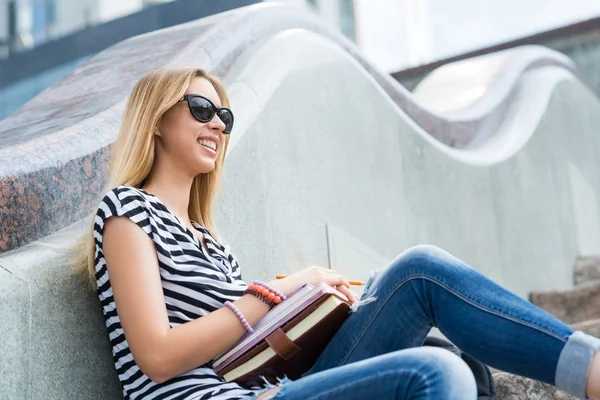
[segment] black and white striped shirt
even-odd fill
[[[98,293],[102,306],[116,369],[121,383],[125,399],[169,399],[175,400],[208,399],[215,400],[251,398],[259,391],[245,389],[234,383],[227,383],[213,371],[210,362],[161,384],[151,381],[139,368],[134,360],[125,337],[116,308],[102,247],[102,238],[104,223],[110,216],[126,216],[144,230],[153,241],[156,249],[165,303],[171,327],[202,317],[222,307],[225,301],[233,301],[242,296],[247,286],[243,281],[238,263],[228,248],[217,242],[206,229],[193,221],[193,226],[203,233],[208,252],[203,247],[197,237],[171,213],[158,198],[140,189],[127,185],[122,185],[107,193],[102,200],[96,213],[94,226],[95,248],[95,265]]]

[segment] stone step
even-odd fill
[[[596,280],[600,280],[600,257],[588,257],[578,256],[575,263],[574,270],[574,283],[577,285],[588,282]]]
[[[551,314],[564,321],[569,324],[595,319],[600,319],[600,280],[597,280],[581,284],[571,290],[563,291],[553,291],[534,293],[530,294],[529,300]]]
[[[497,400],[575,400],[576,398],[549,385],[533,380],[503,372],[493,374],[496,385],[497,393]]]
[[[600,319],[593,319],[595,320],[590,320],[573,324],[572,325],[573,329],[580,330],[588,334],[596,337],[600,337]]]

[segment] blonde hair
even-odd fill
[[[158,125],[164,113],[179,101],[183,96],[193,78],[199,77],[207,79],[214,87],[224,107],[230,106],[228,97],[222,84],[219,79],[199,68],[166,68],[150,72],[141,78],[133,88],[127,103],[117,139],[113,146],[105,189],[103,194],[122,184],[139,187],[149,174],[154,161],[155,135]],[[225,156],[229,140],[229,135],[224,135],[224,141],[213,171],[195,176],[192,185],[188,210],[190,219],[202,224],[212,235],[221,240],[215,228],[212,216],[212,205],[214,196],[218,188]],[[96,287],[95,263],[94,218],[88,232],[82,235],[76,245],[71,260],[78,274],[87,279],[92,287]]]

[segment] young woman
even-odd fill
[[[325,399],[476,399],[475,380],[464,362],[448,351],[421,346],[432,325],[438,327],[448,338],[467,353],[496,368],[550,383],[581,398],[600,398],[600,340],[573,329],[533,305],[495,284],[461,261],[433,246],[416,246],[399,255],[385,271],[370,279],[363,295],[373,298],[352,313],[309,372],[296,381],[282,379],[280,385],[250,389],[223,380],[213,372],[211,359],[229,348],[273,306],[247,290],[238,262],[214,230],[211,211],[213,196],[218,184],[234,119],[223,87],[216,78],[199,69],[180,68],[152,71],[138,82],[129,98],[109,169],[107,192],[97,210],[91,232],[83,238],[79,263],[99,293],[116,368],[126,399],[237,399],[248,398],[292,400]],[[345,278],[335,271],[313,266],[281,279],[263,285],[273,300],[282,300],[303,284],[324,282],[340,289],[353,303],[358,300]]]

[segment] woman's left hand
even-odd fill
[[[353,304],[359,300],[358,296],[351,290],[346,286],[344,285],[339,285],[334,288],[346,296],[349,301]]]

